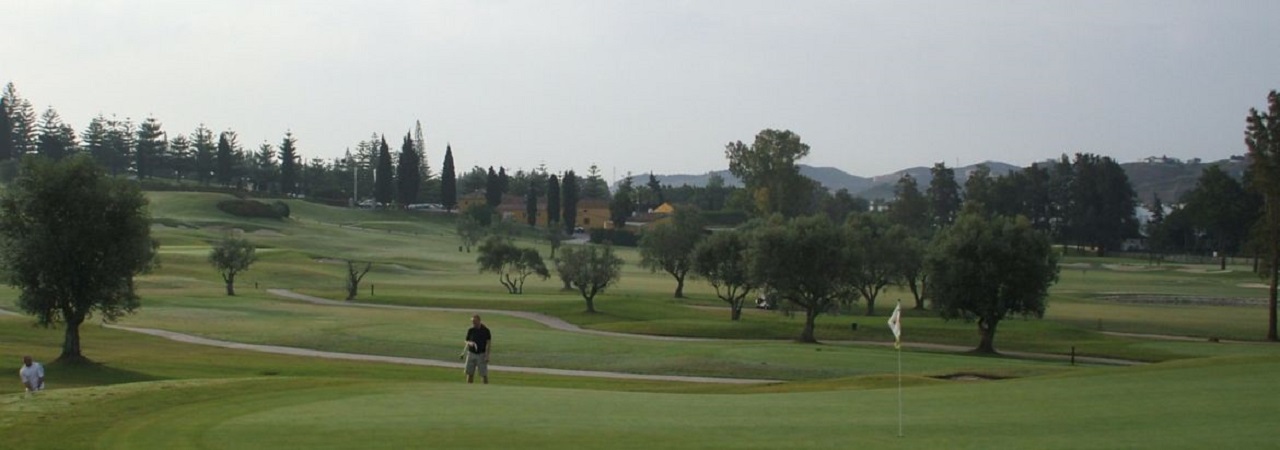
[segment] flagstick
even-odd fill
[[[902,362],[901,349],[899,344],[897,351],[898,355],[898,395],[899,417],[898,437],[903,437],[903,410],[902,387]]]

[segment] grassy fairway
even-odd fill
[[[514,310],[547,314],[591,330],[714,339],[671,341],[555,330],[526,319],[486,313],[495,334],[495,364],[649,374],[778,379],[787,382],[746,386],[609,379],[494,372],[494,386],[464,385],[457,369],[285,356],[186,344],[87,324],[84,328],[84,353],[99,365],[48,364],[50,390],[25,399],[16,380],[0,384],[0,449],[365,448],[1198,448],[1228,445],[1243,448],[1272,447],[1276,373],[1280,373],[1280,347],[1262,343],[1210,343],[1206,337],[1251,340],[1261,335],[1266,318],[1256,278],[1244,267],[1146,266],[1142,261],[1068,257],[1044,320],[1006,320],[995,343],[1002,350],[1081,354],[1159,362],[1138,367],[1072,367],[1059,361],[970,356],[951,350],[910,348],[903,353],[907,437],[897,438],[897,353],[881,344],[891,339],[883,320],[895,299],[910,295],[894,289],[881,296],[876,317],[864,317],[861,306],[818,320],[819,347],[788,342],[800,329],[799,318],[753,309],[735,323],[704,281],[690,281],[686,299],[671,299],[672,278],[638,269],[635,250],[619,249],[628,263],[621,283],[596,299],[601,314],[585,314],[580,296],[559,290],[559,281],[530,279],[525,295],[507,295],[492,275],[476,273],[473,253],[459,252],[449,217],[392,211],[355,211],[290,200],[293,220],[247,220],[225,215],[212,206],[225,195],[152,192],[163,266],[138,280],[144,307],[121,323],[238,342],[437,360],[455,360],[468,313],[318,305],[272,296],[264,290],[275,287],[340,300],[346,259],[375,262],[356,303]],[[0,315],[0,360],[15,366],[24,353],[47,363],[57,355],[63,331],[33,328],[29,317]],[[224,296],[222,282],[205,261],[210,242],[235,229],[259,246],[261,260],[237,280],[238,297]],[[929,311],[907,311],[904,336],[909,344],[976,345],[974,324],[942,321]],[[1132,302],[1130,295],[1247,299],[1237,306],[1184,302]],[[1111,336],[1098,331],[1196,336],[1196,341],[1170,341]],[[934,377],[958,372],[1010,378],[997,381],[944,381]],[[0,290],[0,307],[12,309],[13,290]],[[519,242],[547,252],[546,244],[525,238]]]

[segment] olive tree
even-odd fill
[[[704,222],[699,211],[690,207],[683,207],[677,209],[671,222],[659,223],[646,230],[640,240],[639,247],[641,258],[641,266],[647,268],[652,272],[661,270],[671,275],[676,281],[674,298],[683,298],[683,290],[686,278],[692,268],[692,250],[703,237]]]
[[[254,246],[247,239],[227,237],[214,246],[210,252],[208,260],[218,271],[225,283],[226,295],[235,296],[234,285],[235,277],[240,272],[246,271],[257,259]]]
[[[805,311],[805,322],[798,341],[816,344],[814,329],[816,317],[856,300],[857,292],[852,283],[853,272],[852,252],[849,248],[849,234],[845,228],[836,226],[824,214],[768,224],[759,229],[750,258],[752,278],[762,285],[768,287],[771,293]]]
[[[549,278],[549,272],[543,260],[535,248],[519,248],[504,236],[492,235],[483,242],[478,249],[480,254],[477,259],[481,272],[491,272],[499,275],[499,280],[510,294],[522,294],[526,278],[531,275],[537,275],[543,279]]]
[[[1033,228],[1025,217],[1012,218],[1001,216],[989,219],[974,213],[965,213],[951,226],[941,231],[934,242],[926,262],[932,284],[930,290],[935,307],[944,319],[976,320],[981,341],[976,351],[980,353],[995,353],[994,336],[1001,321],[1010,315],[1041,318],[1045,313],[1048,288],[1058,279],[1058,256],[1053,251],[1047,236]]]
[[[38,158],[24,160],[20,177],[0,195],[0,257],[10,285],[19,289],[18,305],[21,310],[35,316],[40,325],[52,326],[60,322],[66,326],[60,360],[82,360],[79,326],[95,312],[108,322],[133,312],[140,304],[133,278],[152,269],[159,244],[150,237],[150,220],[146,199],[136,184],[109,176],[87,156],[77,156],[54,162]]]
[[[692,270],[705,279],[715,288],[717,297],[728,303],[731,309],[731,320],[739,320],[745,299],[758,285],[750,275],[750,265],[747,258],[750,247],[750,241],[744,231],[727,231],[714,234],[698,243],[692,251]]]
[[[586,313],[596,313],[593,301],[595,296],[620,279],[623,260],[615,255],[611,246],[584,245],[568,247],[562,250],[561,255],[557,262],[557,269],[560,273],[562,278],[579,291],[586,302]]]

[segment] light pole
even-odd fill
[[[350,156],[349,149],[345,161],[351,168],[353,176],[353,192],[351,201],[351,205],[354,209],[359,206],[358,187],[358,174],[360,166],[356,158]]]

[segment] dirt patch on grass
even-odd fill
[[[1270,287],[1268,284],[1260,283],[1242,283],[1237,285],[1239,287],[1246,288],[1267,289]]]
[[[956,381],[996,381],[1011,378],[1009,377],[970,372],[961,372],[959,373],[955,373],[931,377],[939,380]]]
[[[1100,300],[1119,303],[1136,304],[1175,305],[1212,306],[1260,306],[1266,304],[1264,299],[1229,297],[1188,296],[1170,295],[1140,294],[1113,294],[1097,297]]]

